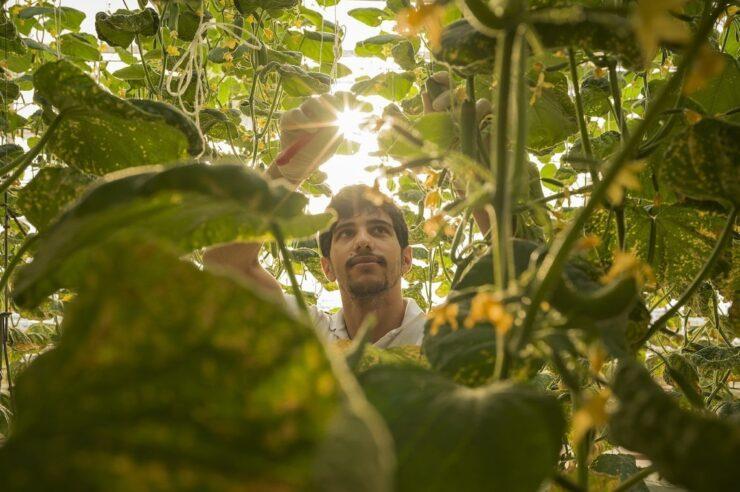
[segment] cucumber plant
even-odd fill
[[[737,218],[740,154],[738,5],[730,0],[428,0],[387,0],[370,7],[347,0],[128,0],[122,9],[98,12],[85,33],[85,13],[63,2],[10,0],[0,10],[0,191],[3,195],[2,338],[0,381],[0,483],[12,490],[165,490],[316,489],[344,490],[645,490],[650,475],[690,490],[729,490],[740,453],[738,282],[740,267]],[[231,241],[266,241],[259,258],[302,303],[316,302],[317,293],[301,287],[307,280],[320,289],[337,288],[322,277],[314,235],[332,222],[331,213],[306,213],[307,198],[331,195],[327,174],[317,170],[296,193],[263,179],[262,171],[278,156],[278,117],[314,95],[333,91],[348,84],[370,114],[378,151],[378,185],[394,196],[409,224],[414,261],[404,293],[429,311],[422,347],[376,348],[365,337],[335,346],[318,339],[306,320],[224,274],[200,269],[202,248]],[[375,60],[385,69],[355,76],[345,50],[352,23],[363,23],[374,35],[356,42],[352,55]],[[640,469],[630,452],[643,454],[651,464]],[[348,140],[338,152],[357,153],[360,146]]]

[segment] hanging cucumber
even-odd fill
[[[612,389],[619,402],[616,412],[610,418],[610,441],[647,456],[657,468],[659,473],[674,484],[696,491],[737,490],[737,477],[732,472],[740,461],[740,425],[708,415],[684,410],[654,382],[647,370],[635,361],[622,361],[616,372]]]

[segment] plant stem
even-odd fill
[[[509,155],[508,142],[508,129],[512,72],[512,57],[515,40],[517,36],[515,29],[507,29],[499,37],[499,47],[497,55],[497,74],[498,88],[496,124],[494,135],[495,143],[495,155],[493,161],[493,171],[496,189],[493,202],[493,206],[495,219],[492,249],[494,263],[494,278],[497,289],[502,290],[507,286],[509,277],[507,269],[508,265],[507,250],[510,232],[510,216],[509,205],[511,189],[509,179],[508,159]]]
[[[290,256],[285,243],[284,237],[279,225],[277,223],[273,223],[271,228],[280,252],[284,267],[289,276],[294,295],[296,298],[298,306],[302,313],[308,318],[308,309],[293,270]]]
[[[618,74],[616,68],[616,61],[611,61],[607,64],[609,75],[609,79],[613,102],[613,107],[616,119],[620,129],[621,140],[624,141],[628,136],[628,132],[624,115],[621,98],[621,90],[619,86]]]
[[[587,126],[578,76],[577,70],[577,66],[575,58],[574,50],[571,46],[568,51],[570,69],[572,82],[574,87],[574,91],[576,107],[576,113],[584,155],[589,161],[589,170],[593,184],[599,183],[598,171],[593,161],[593,153]]]
[[[626,479],[617,486],[612,492],[621,492],[629,490],[633,486],[642,480],[656,471],[655,465],[651,465],[647,467],[642,469],[638,472]]]
[[[643,119],[620,150],[611,160],[605,169],[602,180],[594,190],[589,201],[584,206],[574,220],[556,239],[537,272],[531,286],[531,296],[524,320],[515,340],[515,346],[518,351],[527,343],[539,311],[540,304],[549,293],[562,271],[563,266],[571,250],[580,235],[587,220],[597,207],[603,203],[608,189],[623,167],[631,158],[647,131],[657,120],[664,107],[677,90],[683,79],[684,75],[697,56],[716,19],[723,10],[723,4],[713,10],[702,22],[675,73],[662,89]]]
[[[726,241],[733,231],[735,220],[737,216],[737,208],[734,206],[728,217],[725,227],[715,245],[714,249],[702,268],[697,274],[689,286],[669,309],[653,323],[647,332],[640,341],[639,345],[645,344],[655,332],[667,324],[671,317],[688,301],[695,291],[704,280],[714,266],[722,251]]]
[[[574,483],[568,478],[556,472],[552,479],[553,482],[564,489],[573,492],[585,492],[583,488],[578,485]]]

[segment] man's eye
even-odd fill
[[[377,226],[375,227],[373,232],[374,232],[378,234],[384,234],[388,233],[388,229],[386,227],[382,226]]]
[[[339,237],[350,237],[352,231],[348,229],[343,229],[345,230],[341,230],[337,235]]]

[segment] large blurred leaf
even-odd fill
[[[202,142],[194,125],[185,115],[168,104],[146,100],[123,100],[102,89],[91,78],[70,62],[63,60],[42,65],[34,74],[34,85],[37,96],[47,100],[63,114],[63,119],[46,147],[70,166],[84,172],[98,175],[128,167],[171,162],[189,155],[198,155],[202,149]]]
[[[674,190],[697,200],[713,200],[738,206],[740,202],[740,126],[711,118],[705,118],[674,137],[666,150],[659,169],[662,178],[667,181]]]
[[[325,490],[386,490],[391,478],[392,451],[386,429],[359,392],[347,385],[346,368],[328,358],[313,329],[286,314],[281,306],[265,300],[242,285],[198,270],[195,266],[177,260],[176,255],[137,239],[95,251],[80,285],[80,294],[64,314],[63,335],[57,347],[38,358],[19,378],[16,393],[18,412],[13,435],[0,450],[0,473],[8,490],[79,490],[90,491],[119,490],[210,491],[235,490],[297,490],[312,486]]]
[[[536,491],[545,478],[551,474],[557,462],[565,425],[561,411],[555,398],[531,389],[504,383],[475,389],[459,386],[448,379],[422,368],[412,366],[373,367],[358,377],[369,399],[385,419],[394,437],[398,462],[396,486],[398,490],[411,491],[483,490],[510,491]]]
[[[703,491],[734,490],[737,479],[730,472],[740,460],[740,425],[684,410],[654,382],[645,368],[633,361],[624,361],[617,369],[612,389],[619,402],[617,410],[610,418],[610,438],[617,444],[646,455],[662,475],[672,482],[692,490]]]
[[[30,222],[39,230],[43,229],[70,203],[74,201],[89,184],[93,181],[93,177],[70,168],[64,167],[44,167],[36,175],[19,193],[17,206],[24,216]]]
[[[136,11],[131,11],[123,9],[116,10],[112,15],[104,12],[97,12],[95,20],[95,26],[97,34],[100,40],[105,42],[112,46],[116,46],[124,48],[128,48],[137,35],[146,36],[152,36],[157,33],[159,26],[159,15],[153,8],[147,8]]]
[[[308,199],[279,186],[270,186],[259,174],[247,170],[241,165],[225,165],[212,166],[195,163],[162,170],[131,170],[121,175],[111,176],[89,192],[40,236],[33,262],[23,268],[15,279],[14,298],[20,306],[34,306],[59,288],[75,285],[88,269],[86,261],[88,252],[120,233],[135,234],[141,238],[155,237],[168,241],[184,253],[200,247],[236,240],[264,239],[269,236],[271,224],[278,223],[288,237],[308,236],[327,226],[332,214],[304,215],[302,211]]]

